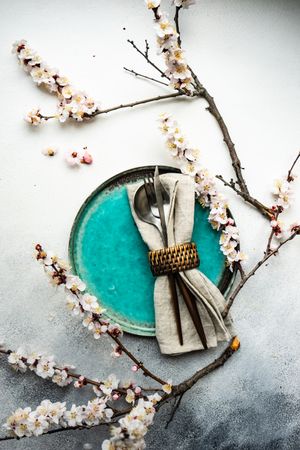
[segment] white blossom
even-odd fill
[[[194,5],[196,2],[196,0],[172,0],[172,3],[177,7],[189,8],[189,6]]]
[[[49,402],[51,403],[48,408],[48,416],[54,424],[58,425],[60,420],[63,416],[65,411],[66,411],[66,406],[65,408],[66,403],[64,401],[63,403],[59,402],[53,403]]]
[[[68,165],[72,167],[76,167],[80,166],[81,162],[81,158],[79,153],[76,151],[70,150],[72,151],[67,152],[65,156],[65,159]]]
[[[32,110],[26,114],[25,119],[25,121],[34,126],[36,126],[43,122],[44,120],[43,116],[41,114],[39,109],[34,109]]]
[[[154,394],[147,397],[149,401],[151,401],[154,405],[158,403],[158,402],[163,398],[157,393]]]
[[[84,282],[77,276],[71,274],[67,276],[66,282],[65,284],[67,289],[71,290],[72,292],[81,291],[81,292],[85,290],[86,288],[86,286]]]
[[[42,151],[42,153],[46,156],[52,157],[56,155],[57,153],[57,148],[52,146],[49,146],[45,148]]]
[[[102,444],[102,450],[120,450],[122,449],[141,450],[145,448],[145,444],[144,437],[148,430],[148,427],[152,424],[155,412],[154,404],[158,402],[161,397],[150,396],[146,399],[139,399],[137,405],[124,417],[119,420],[119,427],[111,427],[110,431],[111,435],[110,439],[105,440]]]
[[[66,370],[63,370],[55,369],[54,374],[52,377],[52,382],[56,384],[61,387],[63,387],[69,385],[71,382],[72,384],[72,378],[67,376],[69,375],[68,374]]]
[[[168,380],[167,383],[162,386],[162,389],[165,393],[170,394],[172,391],[172,380]]]
[[[42,435],[49,427],[49,422],[46,418],[46,417],[42,415],[37,415],[34,411],[29,414],[28,422],[28,426],[33,435],[36,436]]]
[[[272,218],[274,219],[270,221],[270,225],[272,228],[274,234],[277,239],[281,239],[285,237],[287,230],[285,223],[277,218],[278,219]]]
[[[81,310],[79,299],[73,295],[69,295],[66,299],[66,305],[68,310],[71,311],[74,316],[81,315],[83,315],[82,308]]]
[[[83,409],[81,406],[77,406],[73,404],[70,410],[65,411],[63,415],[63,418],[66,422],[68,426],[74,427],[78,425],[82,425],[83,419],[84,418]]]
[[[106,402],[106,400],[102,398],[97,398],[93,400],[88,402],[88,404],[85,409],[84,420],[87,425],[96,425],[100,423],[100,421],[102,421],[109,422],[111,419],[113,415],[113,410],[107,407]]]
[[[160,0],[145,0],[145,1],[147,5],[148,9],[153,9],[159,7],[161,2]]]
[[[89,294],[90,293],[86,293],[81,297],[80,301],[81,305],[85,311],[90,312],[92,312],[96,310],[98,306],[98,302],[96,297]]]
[[[49,378],[53,376],[55,371],[54,368],[55,364],[53,356],[45,357],[44,355],[38,362],[35,371],[37,375],[45,379],[45,378]]]
[[[135,400],[135,393],[131,390],[133,389],[128,389],[126,395],[125,399],[126,401],[126,402],[134,404]]]
[[[114,374],[110,374],[107,379],[102,382],[100,386],[101,391],[105,394],[108,395],[110,395],[114,389],[117,389],[119,385],[119,381],[115,375]]]
[[[291,188],[290,183],[287,179],[277,179],[274,183],[273,195],[275,196],[276,200],[276,206],[278,206],[282,208],[283,209],[288,209],[290,206],[293,199],[293,192]]]
[[[94,322],[93,330],[92,331],[95,339],[99,339],[102,334],[106,333],[108,329],[107,325],[99,323],[100,322]]]
[[[114,358],[119,358],[122,354],[122,348],[117,344],[113,345],[112,343],[113,350],[111,354]]]
[[[24,355],[22,349],[18,349],[17,351],[13,352],[11,352],[8,356],[8,362],[12,367],[15,370],[23,373],[26,372],[27,368],[27,367],[24,361]]]

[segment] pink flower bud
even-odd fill
[[[133,365],[131,369],[133,372],[137,372],[139,369],[139,367],[137,365]]]
[[[81,159],[81,163],[86,164],[92,164],[93,160],[91,153],[90,155],[86,150],[85,152]]]

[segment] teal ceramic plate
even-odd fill
[[[134,183],[142,179],[144,175],[154,171],[154,166],[133,169],[122,173],[110,179],[97,188],[83,204],[75,219],[71,233],[69,245],[69,252],[73,270],[87,284],[87,290],[98,298],[101,304],[106,310],[106,315],[120,324],[125,331],[134,334],[150,336],[155,336],[155,321],[153,297],[154,278],[150,270],[148,262],[148,249],[142,240],[132,217],[128,201],[126,186],[130,183]],[[208,211],[196,203],[194,229],[192,239],[197,245],[200,254],[201,264],[201,271],[224,293],[232,281],[233,274],[225,267],[225,258],[219,248],[219,233],[213,229],[208,222]],[[170,167],[160,166],[160,173],[177,172],[178,170]]]

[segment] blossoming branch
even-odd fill
[[[86,288],[85,283],[78,277],[73,275],[70,271],[70,266],[66,262],[59,258],[51,252],[47,252],[38,244],[36,247],[36,259],[43,264],[45,272],[48,276],[52,284],[57,285],[64,285],[67,293],[67,308],[75,315],[83,318],[83,325],[89,329],[93,334],[95,339],[99,339],[101,335],[107,333],[112,336],[117,337],[123,334],[119,324],[111,324],[109,318],[103,318],[104,309],[100,306],[96,297],[84,292]]]
[[[96,297],[85,292],[86,286],[84,282],[77,276],[75,276],[71,273],[69,264],[61,259],[51,252],[46,252],[39,243],[35,246],[36,252],[36,259],[43,265],[45,272],[48,276],[51,283],[56,286],[64,285],[67,296],[67,307],[74,316],[78,316],[83,319],[82,325],[92,332],[95,339],[99,339],[102,335],[106,334],[113,339],[115,343],[112,354],[113,357],[119,357],[124,353],[135,363],[132,367],[133,371],[141,370],[145,376],[149,377],[156,381],[164,387],[167,383],[159,377],[154,374],[124,346],[119,338],[123,333],[121,327],[117,324],[112,324],[109,319],[103,316],[105,310],[100,306]]]
[[[160,128],[162,132],[166,137],[166,145],[174,159],[178,161],[182,173],[195,177],[195,184],[196,196],[203,207],[210,207],[210,213],[208,219],[213,228],[217,230],[221,230],[220,243],[221,250],[226,257],[229,266],[232,270],[234,263],[239,263],[246,259],[246,255],[239,250],[239,245],[240,239],[238,230],[233,219],[228,214],[228,204],[223,195],[217,192],[214,178],[209,174],[208,170],[200,166],[199,157],[199,150],[191,147],[182,133],[177,122],[170,115],[164,114],[160,116]]]
[[[272,245],[272,239],[274,235],[278,239],[282,239],[286,238],[288,234],[293,232],[299,225],[298,223],[294,223],[289,226],[286,226],[285,223],[280,220],[279,217],[285,210],[289,209],[293,201],[294,194],[291,186],[294,181],[296,177],[292,172],[297,162],[300,157],[300,152],[299,152],[292,166],[288,172],[287,176],[280,179],[275,179],[274,184],[273,195],[275,199],[275,203],[272,207],[273,214],[271,218],[270,224],[272,228],[272,237],[271,235],[268,249],[270,249]]]
[[[30,75],[35,83],[39,86],[43,86],[51,93],[57,95],[59,101],[57,114],[53,116],[46,116],[41,113],[39,109],[34,109],[27,114],[26,119],[29,123],[36,126],[42,122],[51,118],[58,118],[60,122],[65,122],[69,117],[79,122],[91,117],[98,109],[93,99],[87,96],[84,92],[77,90],[73,87],[65,76],[61,76],[57,71],[49,67],[34,50],[29,47],[26,40],[22,40],[14,43],[12,52],[16,53],[19,63]]]
[[[86,405],[77,406],[73,404],[70,410],[67,410],[65,402],[57,402],[53,403],[49,400],[43,400],[39,406],[33,411],[30,407],[22,408],[18,408],[7,420],[4,426],[8,432],[20,438],[23,437],[38,436],[48,432],[52,428],[59,426],[66,428],[69,427],[73,428],[78,426],[87,427],[98,425],[101,421],[106,422],[110,422],[114,414],[114,410],[107,406],[108,399],[104,398],[95,398]]]
[[[183,50],[182,50],[178,39],[179,35],[173,25],[170,21],[167,14],[160,9],[160,0],[146,0],[147,8],[153,10],[154,16],[155,28],[157,39],[158,53],[163,55],[167,69],[164,73],[169,80],[170,86],[176,90],[182,91],[188,95],[193,95],[195,88],[193,77],[185,59]],[[181,6],[187,7],[192,3],[187,0],[179,2]]]

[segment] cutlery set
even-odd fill
[[[135,193],[133,205],[135,211],[140,220],[146,223],[153,225],[160,233],[165,250],[172,250],[172,247],[169,248],[167,228],[167,221],[169,217],[171,202],[170,194],[160,181],[158,167],[156,166],[154,175],[145,175],[144,182]],[[197,300],[194,294],[187,286],[178,272],[171,273],[167,273],[168,280],[172,299],[172,304],[175,317],[178,337],[181,346],[184,344],[181,323],[179,303],[177,289],[178,288],[181,294],[187,308],[204,349],[207,349],[207,341],[197,306]]]

